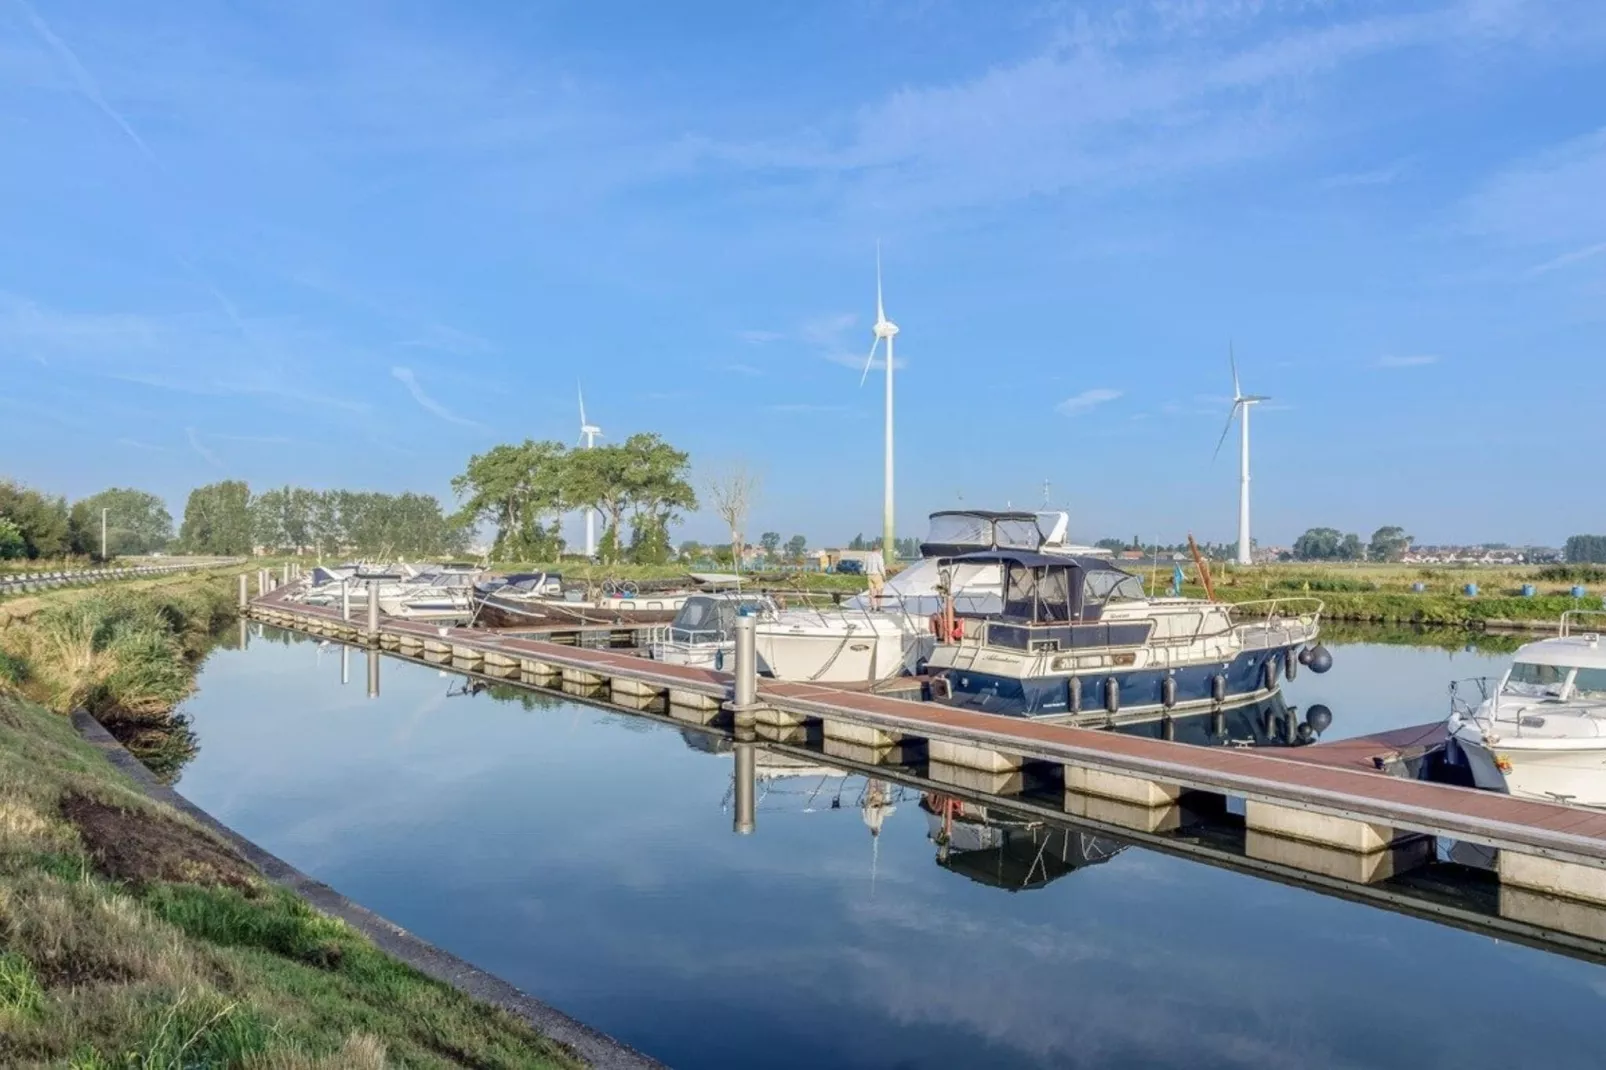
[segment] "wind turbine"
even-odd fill
[[[580,418],[580,433],[576,445],[583,445],[587,450],[595,447],[596,439],[602,436],[601,428],[588,422],[584,407],[583,388],[577,384]],[[595,510],[588,506],[584,509],[585,529],[585,553],[588,558],[595,556]]]
[[[885,340],[886,385],[885,390],[884,493],[884,524],[882,554],[885,563],[890,566],[895,561],[894,512],[894,429],[893,406],[894,338],[899,332],[899,328],[885,316],[882,295],[880,248],[878,241],[876,255],[877,316],[873,328],[874,337],[861,380],[863,386],[876,356],[877,347]]]
[[[1232,346],[1229,342],[1229,360],[1233,376],[1234,397],[1226,424],[1213,456],[1217,456],[1230,430],[1234,418],[1239,416],[1241,435],[1239,518],[1238,522],[1237,564],[1252,564],[1250,525],[1250,453],[1249,412],[1252,405],[1270,400],[1269,396],[1242,394]]]

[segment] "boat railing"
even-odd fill
[[[1582,618],[1602,618],[1597,627],[1592,627],[1586,630],[1585,634],[1600,632],[1606,632],[1606,610],[1589,610],[1575,609],[1564,611],[1561,616],[1559,630],[1559,637],[1567,637],[1574,633],[1574,622]]]
[[[1451,714],[1469,720],[1473,718],[1484,703],[1488,701],[1494,693],[1495,678],[1484,676],[1452,680],[1448,686]],[[1477,697],[1472,697],[1475,689]]]

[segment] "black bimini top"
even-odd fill
[[[952,516],[969,516],[991,521],[1004,520],[1024,520],[1036,523],[1038,517],[1034,512],[1016,511],[966,510],[957,509],[937,511],[929,514],[929,518]]]
[[[999,564],[1003,571],[1003,619],[1030,624],[1064,624],[1099,620],[1105,600],[1141,597],[1141,586],[1135,576],[1102,558],[1003,550],[994,550],[944,557],[940,563]]]

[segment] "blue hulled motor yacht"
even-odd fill
[[[1235,604],[1183,597],[1148,597],[1139,578],[1100,558],[999,551],[948,559],[953,566],[994,562],[1003,570],[1003,612],[983,615],[956,612],[951,601],[929,622],[938,641],[928,661],[934,698],[944,703],[978,711],[1040,719],[1106,724],[1174,712],[1197,712],[1259,702],[1277,693],[1284,678],[1292,678],[1302,663],[1321,673],[1331,666],[1331,655],[1316,643],[1322,603],[1313,597],[1283,598]]]

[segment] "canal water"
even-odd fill
[[[463,677],[384,657],[379,698],[367,698],[365,654],[352,651],[345,685],[340,648],[272,629],[209,657],[186,709],[200,745],[176,787],[228,825],[370,908],[590,1024],[678,1067],[1402,1067],[1598,1067],[1606,972],[1593,964],[1106,839],[1070,836],[1049,860],[989,849],[994,828],[945,825],[938,806],[914,790],[816,768],[785,767],[762,751],[756,831],[733,834],[730,754],[696,731],[510,687],[467,694]],[[1328,739],[1443,718],[1446,680],[1498,671],[1501,654],[1365,642],[1337,644],[1335,671],[1289,684],[1290,701],[1332,708]]]

